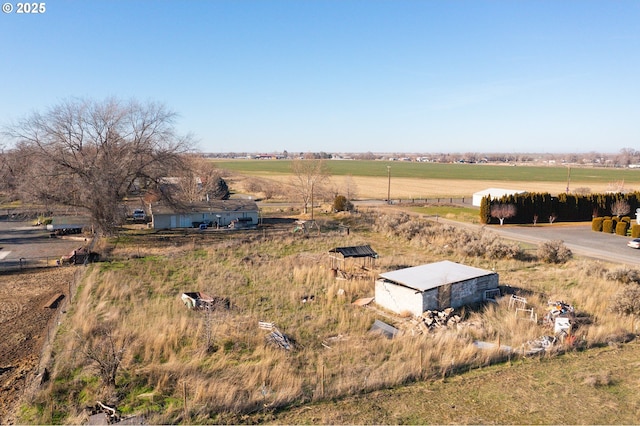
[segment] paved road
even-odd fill
[[[590,223],[571,224],[563,223],[557,223],[552,225],[546,224],[534,226],[530,225],[523,226],[513,225],[506,225],[502,226],[496,225],[484,226],[484,229],[494,232],[506,239],[534,244],[552,240],[562,240],[565,244],[574,254],[606,261],[626,264],[632,266],[640,266],[640,250],[630,248],[626,245],[630,238],[624,237],[618,235],[592,231]],[[440,217],[439,221],[448,223],[454,226],[461,226],[479,229],[479,225],[462,224],[458,222],[445,220]]]
[[[70,252],[86,244],[82,238],[80,241],[68,238],[50,238],[49,234],[44,227],[34,226],[29,222],[0,221],[0,270],[13,267],[20,264],[20,259],[43,259],[50,258],[51,262],[55,262],[54,259]]]

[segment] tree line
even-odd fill
[[[506,195],[493,200],[489,194],[482,199],[480,209],[480,221],[485,224],[498,223],[502,224],[506,218],[511,223],[519,224],[544,222],[551,223],[555,221],[567,222],[590,221],[596,217],[611,215],[616,216],[621,216],[635,213],[640,206],[640,192],[632,192],[628,193],[610,193],[581,195],[564,193],[554,196],[548,193],[529,193]]]

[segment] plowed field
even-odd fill
[[[26,387],[38,372],[39,357],[44,343],[47,339],[50,322],[55,316],[57,309],[44,307],[57,294],[62,293],[68,298],[69,286],[77,269],[76,267],[54,267],[56,268],[26,270],[0,274],[0,424],[14,423],[14,414],[19,399]]]

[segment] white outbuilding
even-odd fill
[[[474,193],[472,199],[472,205],[475,206],[480,207],[482,199],[487,196],[490,196],[492,200],[501,198],[506,195],[513,195],[525,193],[527,191],[521,190],[508,189],[496,188],[490,188]]]
[[[497,273],[491,271],[464,265],[449,261],[443,261],[407,268],[389,272],[381,273],[375,284],[375,303],[388,310],[399,314],[410,313],[417,316],[428,310],[442,310],[449,307],[455,308],[476,303],[495,298],[499,293],[499,278]]]

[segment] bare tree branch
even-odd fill
[[[122,200],[138,179],[157,184],[162,177],[170,176],[185,167],[182,155],[192,148],[191,138],[178,136],[173,126],[176,115],[160,104],[152,103],[142,104],[132,101],[126,103],[115,99],[107,99],[101,102],[89,100],[72,100],[63,102],[51,108],[43,114],[35,113],[7,129],[5,133],[15,140],[18,156],[28,156],[29,164],[22,164],[20,171],[20,191],[37,199],[87,209],[97,230],[103,233],[111,233],[124,219]]]

